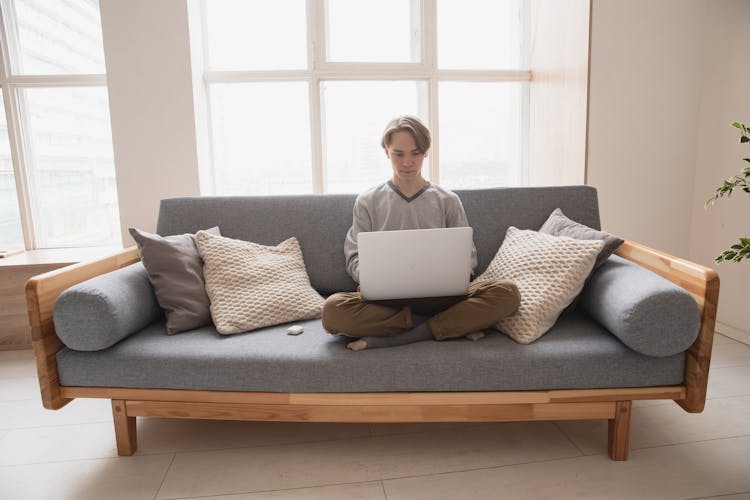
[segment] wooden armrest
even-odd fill
[[[47,409],[59,409],[72,400],[64,398],[60,395],[59,380],[55,355],[63,346],[55,331],[53,320],[53,307],[58,296],[69,287],[94,277],[132,264],[140,260],[137,248],[133,246],[107,257],[92,261],[75,264],[51,271],[31,278],[26,284],[26,295],[32,342],[43,404]]]
[[[710,361],[716,317],[719,291],[719,277],[714,270],[631,241],[626,241],[615,253],[620,256],[652,271],[667,279],[688,291],[695,299],[699,308],[701,325],[698,337],[686,353],[685,375],[686,397],[675,401],[687,411],[695,413],[703,411],[705,403]]]

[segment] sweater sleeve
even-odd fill
[[[460,199],[455,193],[446,206],[446,227],[471,227],[466,216],[464,208]],[[476,248],[472,240],[472,248],[471,263],[472,273],[473,275],[478,264]]]
[[[372,224],[368,209],[358,197],[354,204],[353,213],[353,222],[352,226],[347,233],[344,246],[344,250],[346,261],[346,268],[349,275],[359,284],[358,255],[358,244],[357,237],[360,232],[367,232],[372,231]]]

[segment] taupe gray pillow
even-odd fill
[[[604,245],[597,258],[594,266],[594,270],[601,266],[624,241],[623,239],[605,232],[596,230],[592,228],[574,221],[565,216],[561,209],[556,208],[539,230],[540,233],[549,234],[555,236],[565,236],[582,240],[600,240],[604,241]]]
[[[158,304],[165,311],[167,334],[173,334],[197,328],[209,324],[211,320],[208,297],[206,293],[203,272],[203,263],[195,244],[195,236],[191,234],[183,234],[164,237],[130,227],[129,232],[137,243],[143,264],[147,271],[150,282],[154,289]],[[219,228],[215,227],[207,230],[210,234],[220,235]]]

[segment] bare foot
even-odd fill
[[[478,332],[473,332],[466,335],[465,338],[469,339],[473,341],[477,341],[485,336],[485,333],[481,331],[476,331]]]
[[[359,351],[364,349],[368,346],[367,345],[366,341],[364,339],[360,339],[353,342],[351,342],[347,344],[347,348],[353,351]]]

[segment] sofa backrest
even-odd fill
[[[294,235],[300,242],[311,283],[321,293],[356,290],[356,285],[346,273],[343,246],[345,235],[351,224],[355,194],[330,195],[241,196],[209,196],[162,199],[156,231],[162,235],[192,233],[218,225],[223,236],[250,241],[265,245],[274,245]],[[456,190],[462,201],[469,221],[473,228],[479,263],[477,275],[487,267],[503,241],[508,227],[512,225],[518,228],[538,230],[555,208],[560,208],[570,219],[600,230],[597,194],[595,188],[588,186],[556,186],[552,187],[497,188],[473,190]]]

